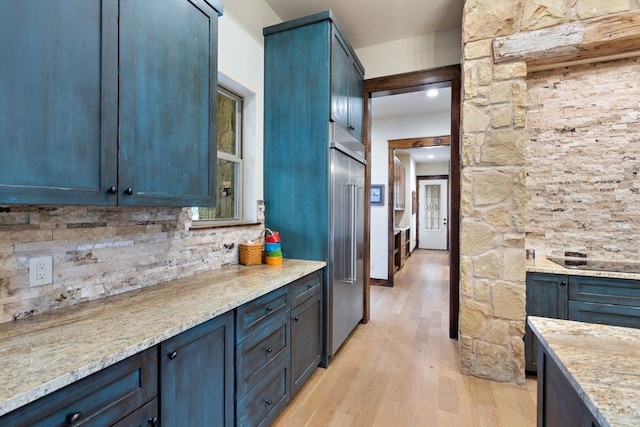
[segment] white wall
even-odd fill
[[[385,184],[385,206],[371,206],[371,225],[370,229],[371,249],[371,259],[370,278],[388,280],[388,242],[387,238],[388,222],[388,156],[388,140],[407,138],[437,136],[450,134],[450,111],[440,111],[427,115],[413,115],[394,117],[377,118],[372,121],[371,142],[371,184]],[[406,181],[411,183],[411,189],[415,189],[415,180],[416,168],[412,169],[408,168],[413,175]],[[371,109],[375,111],[375,98]],[[409,199],[410,200],[410,189],[408,189]],[[411,223],[415,226],[415,219]]]
[[[416,176],[444,175],[448,175],[450,168],[450,162],[433,162],[431,163],[416,163]]]
[[[371,78],[429,69],[461,63],[461,28],[450,29],[450,30],[402,39],[362,48],[356,49],[356,53],[365,68],[365,78]]]
[[[243,133],[243,156],[245,165],[244,200],[244,215],[246,219],[255,219],[257,211],[255,201],[263,199],[263,148],[264,86],[264,47],[262,31],[263,27],[283,22],[264,0],[234,0],[224,3],[224,12],[219,21],[219,79],[221,84],[243,96],[245,101],[245,111]]]

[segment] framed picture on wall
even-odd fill
[[[383,206],[384,204],[384,185],[376,185],[372,184],[371,187],[370,200],[370,204],[373,206]]]

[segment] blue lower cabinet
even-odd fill
[[[136,424],[122,424],[121,420],[125,419],[147,403],[155,400],[158,393],[157,372],[158,374],[157,349],[153,347],[59,390],[0,418],[0,426],[27,427],[100,426],[131,426]],[[159,415],[152,405],[146,409],[150,419]]]
[[[527,297],[526,308],[527,315],[546,317],[617,326],[640,328],[640,281],[637,280],[576,275],[565,275],[528,272],[526,282],[526,293]],[[526,325],[525,340],[525,354],[526,370],[530,372],[537,372],[536,357],[539,345],[528,325]]]
[[[248,393],[237,402],[237,425],[245,427],[254,426],[260,427],[269,425],[290,400],[290,357],[288,357],[268,372],[266,376],[259,381]]]
[[[234,333],[233,312],[229,312],[193,328],[160,344],[160,385],[161,393],[160,416],[160,425],[164,427],[187,427],[234,426]]]

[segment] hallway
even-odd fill
[[[459,374],[458,342],[448,338],[448,253],[443,251],[416,250],[395,278],[395,288],[371,287],[371,321],[365,325],[359,325],[331,363],[329,369],[319,369],[273,425],[278,427],[321,426],[398,426],[446,426],[529,427],[535,425],[536,407],[536,381],[528,379],[525,387],[489,381]]]

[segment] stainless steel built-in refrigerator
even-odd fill
[[[354,141],[350,144],[333,141],[330,146],[330,214],[329,253],[327,293],[327,320],[328,324],[327,343],[327,356],[332,357],[363,317],[364,231],[364,210],[365,196],[364,191],[365,171],[364,160],[359,149],[362,145]],[[357,151],[351,151],[355,147]]]

